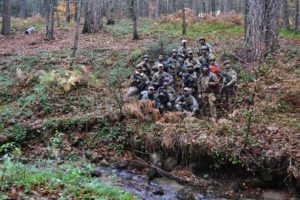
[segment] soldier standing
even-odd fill
[[[143,61],[139,64],[138,65],[142,67],[144,72],[148,77],[150,80],[151,78],[151,67],[150,62],[149,55],[144,55],[143,57]]]
[[[215,74],[209,71],[209,67],[206,65],[204,65],[202,70],[203,70],[202,74],[199,78],[199,96],[204,104],[209,104],[210,115],[213,122],[214,121],[215,123],[217,116],[215,103],[216,99],[216,94],[218,91],[218,79]],[[204,108],[207,106],[203,105],[203,109]]]
[[[166,63],[169,67],[172,66],[174,62],[178,63],[181,67],[180,59],[179,61],[178,53],[176,49],[172,49],[171,55],[168,59]]]
[[[169,71],[169,69],[166,63],[166,61],[163,55],[159,55],[158,61],[155,62],[154,66],[158,67],[158,64],[162,64],[164,67],[164,71],[167,72]]]
[[[198,40],[199,41],[199,45],[196,52],[198,53],[196,54],[200,57],[202,54],[201,48],[204,46],[206,46],[208,50],[208,53],[209,51],[210,53],[212,48],[210,44],[206,42],[206,39],[202,36],[200,36]]]
[[[193,68],[201,68],[201,66],[200,62],[196,59],[194,58],[193,53],[194,52],[190,51],[188,52],[188,56],[186,60],[185,61],[183,66],[184,70],[186,70],[188,65],[191,64],[195,67]]]
[[[202,46],[201,49],[201,55],[198,59],[201,64],[201,65],[208,64],[209,64],[209,58],[211,55],[209,54],[209,50],[207,46]]]
[[[236,92],[237,74],[235,70],[231,67],[231,64],[229,60],[226,60],[223,65],[224,65],[225,70],[226,71],[222,72],[223,80],[224,85],[221,91],[221,94],[225,96],[227,107],[229,111],[232,111],[234,104]]]
[[[191,49],[187,47],[187,42],[186,40],[182,40],[182,45],[178,50],[178,54],[181,59],[183,59],[183,61],[187,59],[188,55],[188,52],[192,51],[191,50]]]
[[[189,63],[187,67],[187,73],[183,74],[182,79],[182,88],[190,88],[193,96],[196,96],[198,91],[198,78],[196,73],[195,73],[193,64]]]

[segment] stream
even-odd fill
[[[186,199],[181,194],[182,198],[178,197],[179,191],[184,191],[182,190],[188,191],[189,194],[193,194],[196,200],[204,200],[215,199],[218,197],[211,195],[207,196],[198,192],[197,189],[190,186],[186,186],[175,181],[170,179],[164,178],[156,178],[149,183],[146,177],[141,175],[136,174],[132,171],[124,170],[116,170],[111,168],[99,167],[95,170],[100,173],[101,173],[101,177],[99,177],[102,183],[108,184],[106,185],[111,186],[117,187],[125,191],[134,195],[140,199],[147,200],[157,200]]]

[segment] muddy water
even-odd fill
[[[138,175],[131,171],[125,171],[127,170],[121,171],[115,170],[108,168],[101,167],[96,169],[103,174],[99,179],[100,179],[102,183],[106,183],[108,186],[112,186],[117,187],[129,193],[134,195],[140,199],[151,200],[174,200],[178,199],[177,195],[178,191],[182,189],[187,187],[173,180],[165,178],[157,178],[149,183],[146,177]],[[194,196],[196,200],[217,199],[211,195],[209,197],[202,194],[194,188],[188,186],[188,189]]]

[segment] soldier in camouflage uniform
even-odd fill
[[[151,78],[151,69],[150,60],[148,55],[144,55],[143,57],[143,61],[137,65],[142,67],[144,72],[148,77],[150,80]]]
[[[172,111],[176,97],[176,92],[174,88],[169,85],[169,80],[167,77],[164,81],[164,83],[157,91],[158,96],[157,97],[156,102],[156,106],[160,111],[161,114],[165,112],[166,111]]]
[[[216,99],[216,95],[218,92],[218,83],[219,81],[215,74],[209,71],[209,68],[206,64],[204,67],[203,65],[203,70],[202,74],[199,78],[199,97],[202,101],[205,104],[209,104],[210,115],[212,119],[212,121],[216,121],[217,116],[215,103]],[[205,105],[203,105],[203,108],[205,108]]]
[[[139,100],[148,100],[155,101],[156,99],[156,95],[155,90],[153,86],[149,86],[148,89],[149,90],[142,91],[140,95],[139,96]]]
[[[172,57],[169,57],[166,63],[168,66],[168,67],[172,66],[175,61],[180,67],[181,65],[177,50],[176,49],[172,49],[171,56]]]
[[[164,71],[167,72],[169,71],[168,67],[165,60],[163,55],[159,55],[158,61],[156,61],[153,67],[155,66],[158,67],[158,64],[162,64],[164,67]]]
[[[162,64],[158,64],[158,72],[155,73],[152,78],[152,87],[153,85],[155,89],[157,89],[162,86],[163,86],[163,83],[166,78],[168,78],[169,82],[169,85],[173,83],[173,77],[168,73],[164,71],[164,68]]]
[[[126,100],[131,96],[146,89],[148,84],[149,84],[149,80],[148,76],[143,73],[142,70],[142,66],[138,65],[137,64],[135,74],[131,76],[130,85],[130,87],[127,92],[124,98]]]
[[[206,39],[205,38],[201,36],[200,38],[199,36],[198,42],[199,40],[199,45],[196,50],[197,55],[200,57],[202,54],[201,48],[204,46],[206,46],[208,50],[208,52],[211,52],[211,48],[212,48],[210,44],[206,42]]]
[[[190,51],[188,53],[188,57],[185,61],[183,67],[184,70],[187,70],[187,66],[190,64],[192,64],[194,67],[195,69],[196,67],[199,68],[197,67],[201,68],[201,66],[200,62],[196,59],[194,58],[193,53],[194,52]]]
[[[191,116],[195,115],[198,110],[199,110],[199,106],[197,101],[196,100],[191,94],[191,90],[188,88],[184,88],[183,91],[183,95],[179,96],[176,100],[175,103],[175,107],[177,111],[186,112],[190,113]]]
[[[223,77],[223,83],[224,85],[221,91],[222,96],[225,96],[227,107],[229,111],[232,111],[234,104],[236,92],[237,74],[235,70],[232,68],[229,60],[226,60],[223,65],[224,65],[225,71],[224,71],[221,73]]]
[[[190,88],[193,96],[196,96],[198,91],[198,79],[197,75],[194,71],[194,65],[190,63],[189,63],[187,67],[187,73],[184,73],[182,77],[182,88]]]
[[[179,57],[183,59],[183,61],[187,59],[188,57],[188,52],[192,51],[191,50],[191,49],[187,47],[187,42],[186,40],[182,40],[182,46],[178,49],[178,53]]]
[[[198,61],[202,64],[200,65],[209,64],[209,59],[211,55],[210,53],[209,55],[209,51],[207,46],[202,46],[201,49],[201,55],[198,59]]]

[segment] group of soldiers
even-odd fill
[[[203,114],[205,110],[209,110],[209,115],[214,122],[217,117],[217,111],[216,107],[217,103],[225,104],[228,110],[232,110],[235,94],[237,79],[237,74],[231,66],[229,59],[224,61],[222,69],[217,65],[215,57],[212,53],[212,47],[207,43],[203,37],[199,37],[199,45],[196,49],[196,55],[191,49],[187,47],[187,41],[182,39],[182,46],[177,49],[173,49],[169,58],[165,60],[164,56],[160,55],[158,59],[152,67],[150,63],[150,59],[148,55],[143,55],[143,61],[135,67],[135,72],[131,77],[131,85],[124,98],[127,99],[132,95],[139,94],[139,100],[147,99],[153,101],[161,114],[171,111],[181,111],[190,116],[195,116],[198,112]]]

